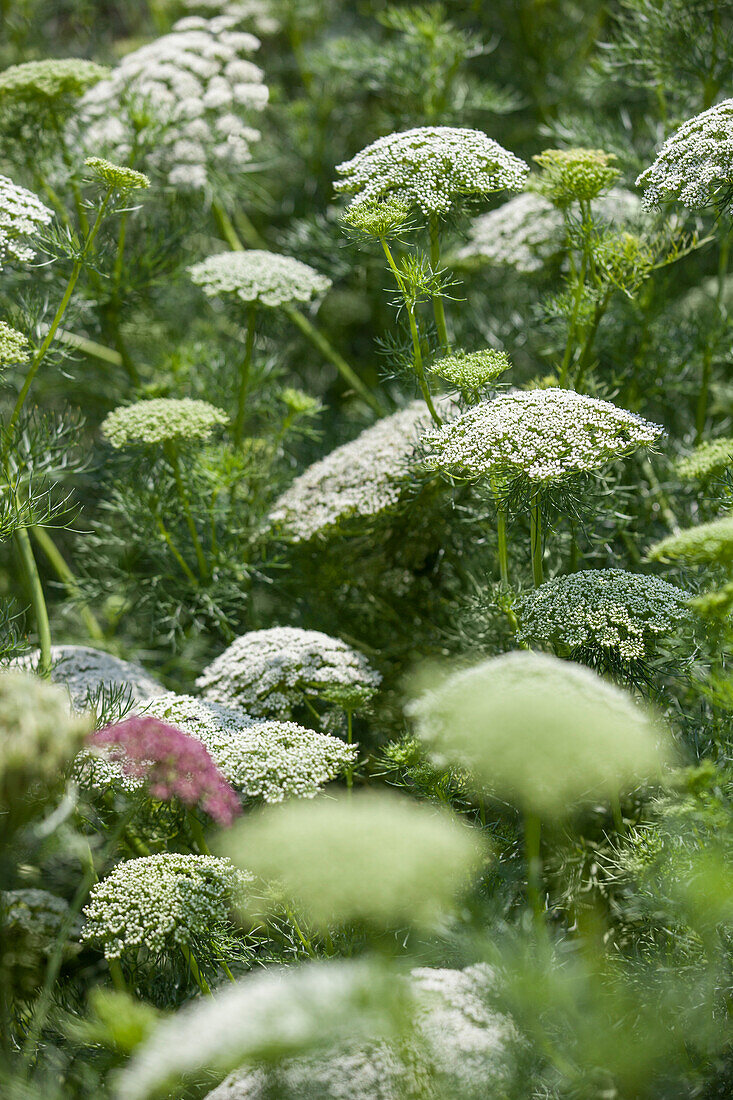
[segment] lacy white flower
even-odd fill
[[[238,24],[251,28],[259,35],[269,35],[277,33],[281,26],[280,22],[274,16],[271,0],[184,0],[184,8],[190,12],[211,17],[236,18]]]
[[[145,714],[160,718],[201,741],[222,773],[235,789],[247,800],[275,803],[290,797],[311,798],[356,760],[356,749],[336,737],[316,732],[289,721],[254,720],[240,710],[203,699],[167,693],[143,703],[139,709]]]
[[[93,176],[108,187],[113,188],[121,192],[126,192],[138,189],[146,189],[151,185],[148,177],[141,173],[127,167],[115,164],[107,160],[97,157],[88,157],[84,163],[90,170]]]
[[[30,674],[14,670],[1,670],[0,675],[0,812],[7,813],[18,796],[27,800],[29,788],[36,783],[51,789],[57,783],[67,763],[79,749],[92,724],[89,715],[74,715],[70,711],[67,693],[60,687]],[[42,801],[41,793],[34,795],[38,804]]]
[[[118,864],[107,877],[92,888],[89,901],[84,910],[83,938],[104,950],[107,959],[117,958],[143,947],[154,956],[181,945],[187,945],[198,937],[210,940],[215,931],[227,925],[233,907],[241,902],[253,880],[252,876],[235,868],[228,860],[207,856],[166,853],[137,858]]]
[[[600,150],[580,148],[546,150],[532,158],[542,169],[535,180],[538,190],[556,206],[563,210],[574,202],[590,202],[609,190],[619,175],[618,169],[613,166],[616,156]]]
[[[572,650],[612,652],[626,662],[647,657],[653,649],[656,640],[663,636],[674,636],[691,618],[687,603],[689,593],[654,576],[630,573],[619,569],[603,570],[584,570],[551,580],[521,598],[515,609],[522,626],[517,636],[520,641],[535,641],[568,647]]]
[[[193,399],[156,398],[117,408],[106,417],[101,426],[102,433],[110,444],[116,449],[132,446],[143,446],[183,440],[206,439],[216,427],[228,423],[228,417],[223,411],[204,401]]]
[[[320,698],[350,709],[362,708],[375,693],[381,681],[381,675],[372,668],[364,656],[341,640],[320,632],[291,627],[276,627],[247,633],[238,638],[203,671],[196,683],[208,700],[240,707],[250,715],[289,718],[293,708],[308,698]]]
[[[642,447],[650,445],[662,435],[662,428],[608,402],[567,390],[545,389],[512,392],[474,406],[450,423],[425,435],[423,441],[429,452],[426,465],[457,476],[472,478],[487,476],[502,479],[523,475],[533,482],[549,482],[595,470]]]
[[[41,104],[52,106],[55,112],[60,113],[64,107],[72,107],[77,98],[107,75],[108,69],[89,60],[78,58],[64,58],[32,61],[12,66],[0,73],[0,110],[11,114]]]
[[[377,202],[386,198],[394,198],[411,208],[417,207],[426,214],[447,214],[464,197],[486,195],[499,190],[522,190],[529,166],[479,130],[447,127],[422,127],[381,137],[359,152],[354,158],[337,166],[337,171],[342,178],[335,183],[336,190],[354,194],[354,205]]]
[[[326,292],[331,285],[331,281],[307,265],[293,258],[262,250],[216,253],[188,269],[194,283],[201,286],[207,296],[212,297],[224,294],[233,294],[243,302],[254,302],[273,308],[294,301],[305,302]]]
[[[283,896],[315,927],[325,933],[331,928],[366,922],[373,928],[432,926],[454,906],[457,896],[464,892],[487,857],[474,830],[465,828],[454,814],[390,791],[361,790],[309,802],[291,801],[282,806],[264,808],[220,837],[220,850],[240,866],[248,866],[259,878],[279,886],[269,898],[255,899],[247,914],[257,918],[269,908],[277,908]]]
[[[14,184],[8,177],[0,175],[0,272],[7,261],[27,262],[33,259],[35,253],[28,243],[28,238],[32,238],[42,226],[48,225],[52,219],[52,212],[31,192]]]
[[[562,250],[567,235],[562,213],[544,196],[534,191],[528,191],[508,200],[499,207],[480,216],[472,222],[467,243],[455,253],[455,259],[460,262],[473,261],[505,264],[527,274],[540,270],[551,258]],[[616,227],[638,219],[642,202],[636,195],[622,188],[613,188],[605,195],[600,196],[593,208],[594,217]]]
[[[163,1021],[141,1045],[117,1078],[116,1100],[143,1100],[171,1089],[189,1074],[207,1070],[221,1075],[257,1061],[299,1056],[323,1044],[324,1035],[334,1042],[364,1042],[389,1036],[397,1032],[411,1006],[409,989],[389,970],[365,959],[308,963],[294,968],[269,968],[252,973],[207,998],[198,999]]]
[[[677,475],[684,480],[704,480],[716,475],[722,474],[733,466],[733,438],[721,437],[701,444],[691,452],[678,460],[675,467]]]
[[[654,163],[638,176],[637,186],[645,188],[643,199],[644,205],[649,208],[655,207],[666,201],[678,200],[691,209],[701,208],[721,200],[727,200],[733,183],[733,99],[727,99],[688,120],[664,142]]]
[[[661,540],[651,547],[647,555],[651,560],[668,561],[682,560],[695,564],[701,564],[718,562],[729,564],[733,561],[733,515],[728,515],[719,519],[682,530]]]
[[[460,390],[476,393],[495,380],[505,371],[510,368],[511,364],[506,353],[492,348],[471,352],[460,350],[440,358],[432,363],[429,368],[430,372],[444,379]]]
[[[24,335],[5,322],[0,321],[0,369],[12,364],[22,364],[29,359],[28,341]]]
[[[660,776],[671,753],[655,720],[633,698],[583,666],[540,653],[519,651],[488,659],[471,668],[448,676],[440,686],[424,694],[409,708],[421,734],[438,760],[458,762],[475,774],[477,783],[533,812],[551,816],[565,814],[575,804],[611,797],[629,785]]]
[[[508,1018],[491,1009],[487,1001],[497,982],[493,971],[484,963],[461,970],[422,968],[413,970],[406,981],[415,1000],[413,1040],[398,1047],[385,1042],[360,1046],[352,1044],[308,1058],[287,1061],[270,1069],[256,1068],[237,1072],[206,1096],[206,1100],[268,1100],[272,1095],[284,1100],[398,1100],[407,1096],[433,1096],[438,1082],[448,1096],[479,1095],[476,1089],[498,1094],[506,1072],[504,1062],[507,1046],[515,1039],[514,1029]]]
[[[269,523],[293,542],[303,542],[322,534],[332,533],[349,520],[374,516],[394,508],[399,502],[414,464],[416,442],[431,420],[423,402],[415,401],[406,408],[379,420],[349,443],[341,445],[302,473],[279,498],[269,514]]]
[[[236,14],[208,20],[192,17],[178,22],[171,32],[125,56],[109,77],[90,89],[81,100],[73,135],[90,153],[102,151],[117,163],[125,163],[135,149],[136,162],[152,175],[164,173],[172,187],[195,190],[203,188],[216,169],[239,171],[251,158],[251,146],[261,135],[251,124],[251,116],[267,105],[268,91],[261,71],[250,59],[261,43],[255,36],[238,30]]]
[[[123,660],[105,652],[90,647],[73,645],[51,646],[51,680],[66,687],[71,697],[72,705],[78,709],[83,708],[88,698],[104,689],[125,688],[132,701],[139,701],[153,695],[162,693],[164,689],[141,665]],[[30,670],[37,668],[40,658],[40,651],[36,651],[11,661],[13,667]]]

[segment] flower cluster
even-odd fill
[[[40,105],[52,109],[57,117],[66,109],[73,107],[76,100],[108,74],[108,69],[89,60],[78,58],[63,58],[32,61],[11,66],[0,74],[0,108],[6,119],[21,117],[30,109],[35,109]]]
[[[415,1033],[412,1041],[398,1048],[387,1042],[345,1046],[313,1057],[289,1060],[269,1070],[251,1069],[238,1071],[207,1095],[206,1100],[264,1100],[274,1095],[283,1100],[317,1097],[321,1100],[344,1100],[344,1083],[348,1083],[348,1100],[393,1100],[405,1096],[432,1095],[437,1075],[453,1095],[474,1096],[498,1086],[504,1074],[503,1057],[515,1034],[510,1020],[489,1007],[488,996],[496,986],[495,973],[484,963],[461,970],[421,968],[412,971],[407,980],[415,1002]]]
[[[372,204],[385,199],[395,199],[409,209],[418,208],[425,214],[445,215],[466,196],[483,196],[499,190],[521,190],[529,170],[526,164],[481,131],[448,127],[422,127],[381,137],[362,150],[352,159],[337,166],[337,171],[342,178],[335,183],[336,190],[355,195],[353,205]]]
[[[505,371],[512,366],[506,353],[492,348],[487,348],[479,351],[471,352],[460,350],[442,357],[432,363],[429,368],[431,373],[447,381],[456,388],[475,395],[483,388],[493,382]]]
[[[12,364],[21,364],[27,361],[29,357],[28,342],[24,335],[5,322],[0,321],[0,370]]]
[[[637,186],[645,188],[643,203],[648,208],[658,207],[664,201],[678,200],[691,209],[702,208],[721,199],[726,199],[733,183],[733,99],[727,99],[687,121],[664,142],[654,163],[638,176]]]
[[[517,651],[486,660],[473,667],[450,675],[443,683],[423,695],[410,707],[419,731],[439,761],[459,763],[475,774],[477,784],[539,814],[565,815],[573,804],[615,795],[626,785],[659,776],[670,754],[654,721],[630,696],[581,665],[535,652]]]
[[[142,173],[124,166],[118,165],[99,157],[88,157],[85,162],[86,167],[89,168],[94,178],[108,187],[123,193],[139,189],[147,189],[150,185],[150,180]]]
[[[537,641],[576,650],[596,650],[605,653],[612,652],[625,662],[646,658],[660,636],[671,635],[690,619],[686,592],[654,576],[629,573],[620,569],[603,570],[584,570],[551,580],[523,596],[515,609],[521,625],[518,635],[520,641]]]
[[[0,674],[0,812],[6,813],[18,797],[27,798],[34,783],[51,788],[57,783],[68,761],[75,755],[91,725],[89,716],[71,714],[67,694],[62,688],[23,672],[2,670]],[[37,791],[34,796],[39,801]]]
[[[140,666],[91,647],[72,645],[60,645],[51,647],[52,670],[50,679],[66,687],[71,697],[72,705],[78,709],[83,708],[89,698],[103,689],[125,688],[134,702],[164,691],[159,683]],[[30,670],[36,668],[41,654],[36,651],[14,660],[14,667]]]
[[[348,520],[374,516],[394,508],[399,501],[407,480],[417,440],[430,421],[423,401],[415,401],[406,408],[380,420],[351,441],[338,447],[299,476],[275,503],[269,515],[269,522],[291,541],[304,542],[317,536],[332,533]]]
[[[367,704],[379,687],[381,675],[372,668],[364,656],[341,640],[320,632],[291,627],[277,627],[269,629],[249,632],[239,637],[203,671],[196,683],[208,700],[240,707],[250,715],[289,718],[293,708],[308,698],[319,698],[349,709],[357,709]]]
[[[239,24],[252,27],[258,35],[271,35],[277,33],[281,26],[280,22],[274,17],[272,0],[184,0],[183,7],[193,14],[221,15],[236,17]]]
[[[200,806],[218,825],[229,826],[240,811],[239,801],[202,742],[179,729],[149,715],[137,715],[93,734],[89,741],[91,748],[100,750],[113,762],[119,764],[123,776],[145,782],[151,795],[160,801],[169,801],[175,797],[188,807]]]
[[[716,475],[721,474],[733,466],[733,438],[727,437],[720,437],[701,444],[690,453],[679,459],[675,467],[677,475],[683,480],[705,480]]]
[[[533,158],[541,170],[536,180],[537,189],[558,208],[565,209],[575,202],[590,202],[609,190],[619,176],[619,170],[613,166],[616,156],[600,150],[581,148],[573,148],[565,150],[553,149],[544,151]]]
[[[7,261],[28,262],[34,258],[34,252],[27,242],[28,238],[36,234],[40,227],[48,225],[52,219],[52,212],[31,192],[14,184],[8,177],[0,175],[0,272]]]
[[[94,886],[84,912],[83,939],[103,949],[106,958],[113,959],[143,948],[152,955],[158,955],[182,945],[186,946],[199,937],[210,941],[214,933],[228,923],[230,911],[241,902],[253,880],[251,875],[236,869],[228,860],[207,856],[164,853],[122,862],[103,880]]]
[[[331,281],[307,265],[293,258],[262,250],[216,253],[189,268],[192,281],[201,287],[209,298],[225,294],[233,294],[242,301],[248,303],[254,302],[272,309],[293,301],[305,302],[326,292],[331,285]]]
[[[719,519],[682,530],[661,540],[651,547],[647,555],[651,560],[666,561],[680,560],[697,564],[720,562],[729,564],[733,562],[733,515],[727,515]]]
[[[169,693],[143,703],[144,713],[172,723],[203,744],[227,782],[247,801],[280,802],[289,797],[311,798],[356,760],[356,749],[335,737],[310,730],[290,721],[254,720],[240,710],[207,700]]]
[[[481,215],[472,222],[467,242],[455,254],[454,259],[459,262],[476,261],[509,265],[524,275],[541,270],[546,263],[563,248],[567,233],[562,213],[546,198],[535,191],[527,191],[508,200],[496,209]],[[623,225],[638,218],[642,202],[637,196],[623,188],[613,188],[605,195],[601,195],[594,207],[594,218],[612,225]]]
[[[70,918],[69,905],[64,899],[43,889],[21,888],[0,893],[0,918],[2,922],[3,962],[3,981],[7,991],[8,981],[30,998],[36,994],[49,959],[61,941],[64,961],[71,958],[81,950],[78,941],[82,926],[79,917]],[[62,934],[65,926],[69,929],[67,934]]]
[[[168,184],[177,188],[199,190],[207,184],[211,172],[217,169],[239,169],[251,159],[251,145],[261,136],[249,123],[250,116],[266,106],[268,94],[261,70],[249,59],[259,47],[259,39],[236,29],[239,21],[236,13],[208,19],[192,16],[179,21],[169,33],[125,56],[110,76],[88,91],[79,105],[78,134],[87,150],[103,150],[117,162],[124,163],[134,151],[151,174],[166,173]]]
[[[430,467],[458,476],[473,478],[487,476],[502,479],[523,475],[533,482],[550,482],[598,469],[610,461],[628,455],[638,448],[651,445],[662,433],[661,427],[608,402],[567,390],[546,389],[513,392],[473,406],[453,421],[425,435],[424,443],[429,453],[425,461]]]
[[[226,424],[229,418],[223,411],[202,400],[193,399],[155,398],[120,407],[108,414],[101,426],[102,433],[115,450],[131,446],[149,446],[181,441],[206,439],[217,426]]]

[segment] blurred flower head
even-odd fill
[[[215,428],[228,422],[228,418],[224,412],[205,401],[192,399],[157,398],[142,401],[115,409],[104,420],[101,427],[102,434],[115,449],[176,443],[188,440],[202,440],[208,438]]]
[[[0,272],[8,261],[27,263],[33,259],[34,252],[27,242],[43,227],[50,223],[53,216],[51,210],[40,201],[35,194],[14,184],[8,177],[0,175]]]
[[[651,208],[672,200],[678,200],[691,209],[701,208],[720,201],[728,201],[733,183],[733,99],[727,99],[688,120],[664,142],[653,164],[638,176],[637,186],[645,188],[643,199],[644,205]]]
[[[620,174],[613,162],[617,159],[615,155],[600,150],[583,148],[545,150],[532,158],[541,169],[535,180],[536,189],[558,208],[565,209],[574,202],[590,202],[609,190]]]
[[[241,301],[273,308],[295,301],[305,302],[326,292],[331,285],[331,281],[308,265],[293,258],[262,250],[247,250],[215,254],[188,268],[192,281],[201,287],[208,297],[232,294]]]

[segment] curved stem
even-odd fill
[[[193,977],[202,993],[207,996],[212,996],[212,992],[203,974],[195,957],[186,944],[179,944],[180,950],[190,970]]]
[[[234,442],[238,445],[242,442],[246,405],[246,398],[254,343],[257,308],[256,303],[249,304],[244,358],[240,368],[237,411],[234,429]]]
[[[51,654],[51,634],[47,607],[39,574],[28,532],[24,526],[16,531],[15,539],[30,592],[32,606],[37,628],[40,652],[40,663],[38,669],[39,675],[48,679],[50,675],[52,661]]]
[[[442,295],[433,293],[432,300],[439,342],[446,352],[450,351],[450,345],[448,337],[445,311]],[[429,219],[430,253],[431,266],[433,273],[439,271],[440,261],[440,227],[437,215],[431,214]]]
[[[189,498],[182,477],[178,452],[174,446],[168,445],[165,452],[174,474],[178,494],[192,541],[197,560],[200,576],[203,581],[208,574],[208,568],[206,560],[193,517]]]
[[[541,505],[540,496],[536,493],[531,504],[530,525],[531,553],[532,561],[533,581],[535,588],[543,584],[543,545],[542,528]]]
[[[78,580],[46,529],[35,525],[30,531],[72,599],[76,601],[79,613],[92,639],[96,641],[104,640],[104,632],[95,616],[87,604],[82,598]]]
[[[198,586],[198,580],[178,549],[175,544],[162,519],[158,513],[154,510],[153,514],[160,532],[174,557],[189,580],[194,586]]]

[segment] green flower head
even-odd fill
[[[9,67],[0,74],[0,110],[8,121],[27,121],[40,111],[52,110],[55,116],[68,115],[74,110],[77,100],[91,87],[108,75],[108,69],[91,61],[78,58],[62,58],[27,62]]]
[[[224,412],[204,401],[186,398],[180,399],[158,398],[143,401],[116,409],[108,415],[101,426],[102,434],[115,449],[176,443],[186,440],[202,440],[207,438],[216,427],[228,423],[228,418]]]
[[[554,149],[546,150],[532,158],[542,169],[536,180],[536,189],[559,208],[569,207],[573,202],[588,202],[607,192],[618,178],[620,173],[613,165],[616,156],[598,149],[572,148],[566,150]]]
[[[701,444],[688,454],[679,459],[676,465],[676,473],[683,480],[689,481],[696,480],[703,481],[715,476],[722,474],[733,465],[733,438],[727,437],[721,437]]]
[[[134,190],[147,189],[150,185],[150,180],[142,173],[127,167],[115,164],[107,160],[97,157],[90,157],[85,160],[85,164],[90,170],[94,178],[108,187],[124,193]]]
[[[430,366],[430,372],[445,380],[456,388],[474,395],[493,382],[505,371],[512,366],[506,353],[492,348],[488,348],[479,351],[471,352],[460,350],[440,358]]]

